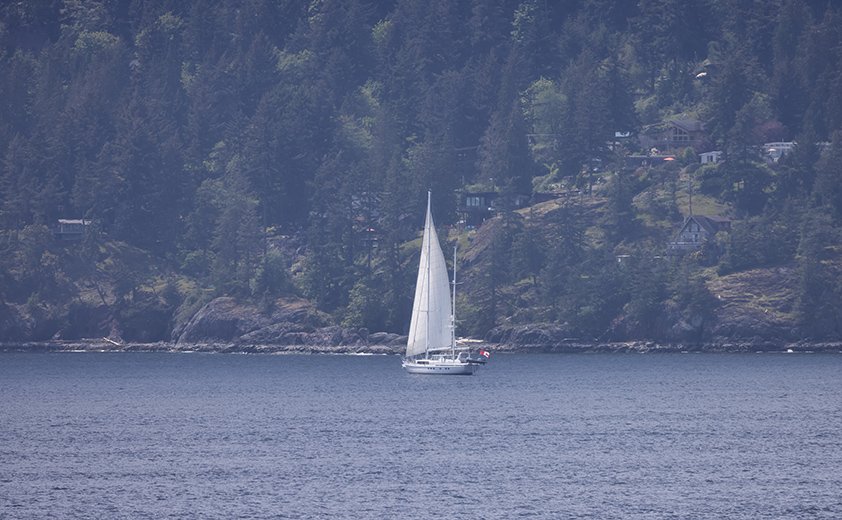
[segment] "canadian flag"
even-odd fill
[[[490,352],[481,349],[478,353],[486,358],[489,358],[490,356]]]

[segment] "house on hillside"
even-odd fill
[[[707,140],[707,136],[702,122],[692,118],[677,118],[651,128],[648,132],[641,133],[639,138],[641,147],[645,149],[655,148],[661,150],[676,150],[691,147],[695,149],[703,149]]]
[[[730,231],[731,227],[731,222],[729,218],[718,216],[690,215],[685,220],[682,226],[674,238],[668,245],[668,253],[679,255],[686,252],[700,249],[704,244],[710,240],[718,233],[722,231]]]
[[[613,140],[607,142],[607,146],[609,150],[614,151],[622,150],[623,148],[627,147],[632,140],[632,133],[629,131],[615,131]]]
[[[669,121],[666,138],[673,148],[698,147],[706,137],[704,131],[703,125],[700,121],[693,119],[687,118],[685,119],[677,119]]]
[[[700,162],[702,164],[716,164],[722,161],[723,152],[719,150],[704,152],[699,154]]]
[[[458,210],[460,219],[466,226],[478,226],[487,219],[493,217],[498,210],[500,193],[493,191],[465,191],[460,194]],[[514,208],[518,209],[527,206],[530,200],[530,196],[525,194],[515,194],[513,202]]]
[[[795,142],[771,142],[763,144],[764,157],[767,163],[777,163],[781,158],[790,153],[795,149]]]
[[[67,241],[83,240],[86,232],[92,221],[84,219],[58,219],[57,224],[54,229],[54,235],[58,240]]]

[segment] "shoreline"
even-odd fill
[[[260,354],[361,355],[401,355],[404,349],[403,345],[307,345],[247,344],[223,342],[183,343],[162,342],[150,343],[119,343],[105,339],[83,339],[79,340],[61,340],[0,343],[0,352],[159,352],[182,353]],[[570,342],[547,344],[514,345],[479,342],[475,346],[496,353],[556,353],[560,354],[583,353],[842,353],[842,342],[776,342],[747,340],[716,343],[682,344],[665,344],[649,341],[605,342]]]

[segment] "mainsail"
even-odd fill
[[[422,246],[406,353],[406,357],[422,355],[431,350],[439,350],[451,347],[451,300],[446,263],[438,239],[431,213],[430,195],[428,192],[428,201]]]

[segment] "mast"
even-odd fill
[[[428,195],[427,214],[425,220],[425,230],[424,235],[427,241],[427,255],[426,292],[426,310],[427,316],[425,322],[426,331],[425,336],[425,358],[429,357],[430,316],[430,298],[431,276],[431,243],[432,241],[428,231],[429,224],[431,221],[431,190],[428,190]]]
[[[458,241],[454,246],[453,266],[452,293],[452,301],[451,324],[451,355],[455,357],[455,334],[456,320],[455,316],[456,302],[456,260]]]

